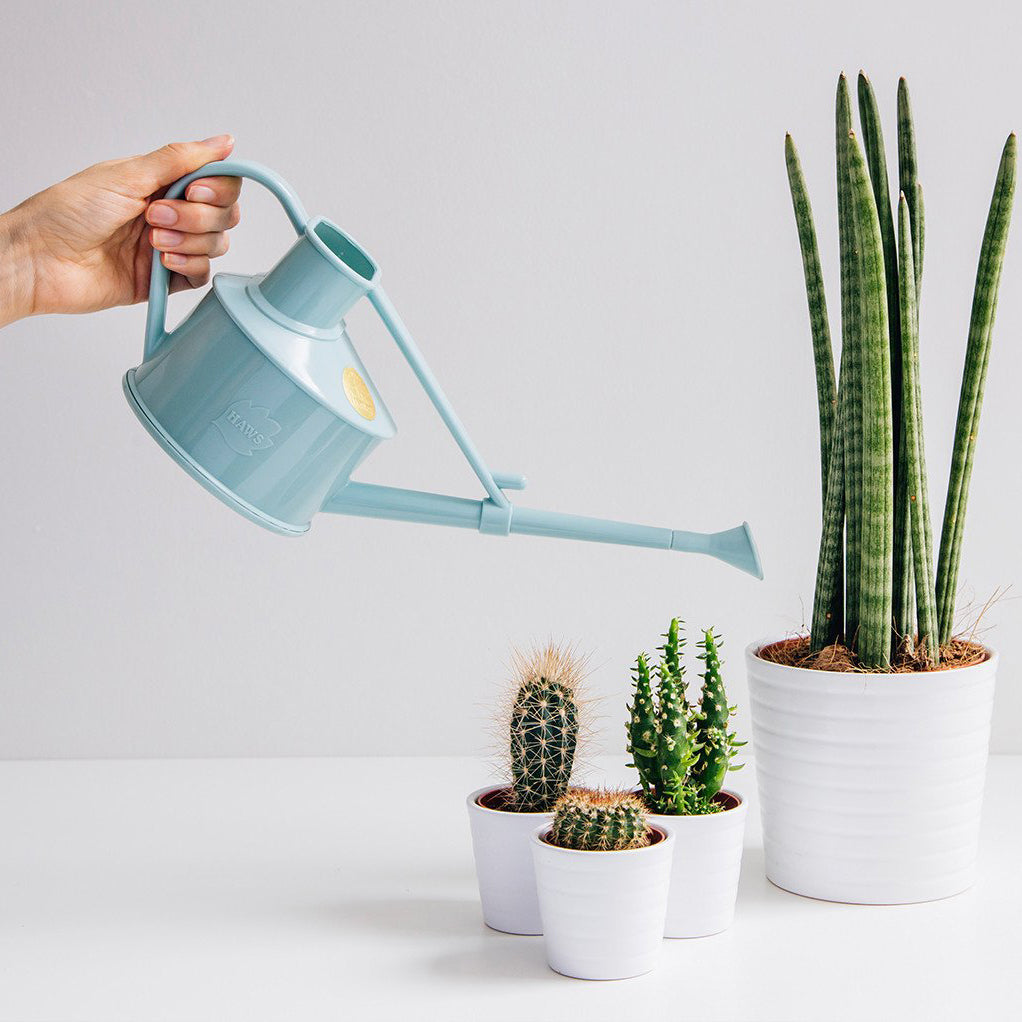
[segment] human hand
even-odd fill
[[[38,193],[0,217],[0,326],[28,315],[51,313],[84,313],[142,301],[147,297],[153,248],[162,252],[162,261],[171,272],[171,291],[200,287],[210,279],[210,260],[228,251],[227,231],[239,222],[240,177],[201,178],[190,184],[182,200],[161,200],[168,185],[211,161],[225,158],[233,148],[232,136],[222,135],[201,142],[173,143],[145,155],[100,163]]]

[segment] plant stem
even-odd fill
[[[911,534],[917,610],[918,640],[930,663],[939,663],[936,603],[932,558],[932,538],[923,436],[921,394],[919,375],[918,317],[916,298],[916,273],[914,263],[910,210],[906,197],[902,192],[899,202],[899,248],[901,259],[899,267],[901,331],[903,354],[903,404],[908,473]]]
[[[907,464],[906,442],[902,420],[902,349],[900,335],[898,252],[890,196],[884,141],[878,104],[871,83],[861,71],[858,80],[858,95],[864,147],[877,209],[883,246],[887,298],[892,400],[892,425],[895,444],[894,488],[894,542],[892,562],[893,606],[893,626],[897,637],[911,636],[913,612],[912,598],[910,517],[908,509]]]
[[[889,332],[883,244],[876,204],[863,156],[853,135],[849,139],[850,195],[853,210],[861,278],[863,479],[861,578],[857,651],[862,664],[871,670],[888,668],[891,650],[894,469]]]
[[[914,125],[906,78],[899,78],[897,102],[898,124],[899,186],[907,201],[910,217],[912,252],[915,269],[915,296],[917,311],[920,293],[923,261],[923,216],[922,195],[917,176],[917,160]]]
[[[838,418],[833,435],[827,478],[827,492],[824,507],[814,600],[810,642],[812,651],[818,651],[835,641],[842,629],[833,612],[833,595],[836,589],[840,597],[841,589],[841,546],[844,533],[845,486],[844,465],[844,438],[849,409],[848,392],[845,382],[845,359],[843,353]]]
[[[789,133],[785,139],[785,152],[788,177],[802,257],[809,311],[815,363],[820,430],[822,500],[826,500],[827,486],[827,473],[836,408],[836,391],[833,354],[826,299],[815,227],[808,193],[797,150]]]
[[[836,164],[841,290],[841,321],[842,347],[840,388],[847,391],[848,409],[842,432],[842,459],[844,475],[844,498],[847,522],[845,573],[845,611],[844,634],[847,645],[854,645],[859,627],[859,600],[861,573],[862,471],[861,369],[862,354],[859,297],[859,269],[850,191],[850,176],[848,154],[852,126],[850,101],[846,76],[841,73],[837,85],[835,127],[836,139]]]
[[[964,522],[980,414],[988,366],[993,322],[995,317],[999,284],[1011,214],[1016,175],[1016,137],[1013,132],[1007,139],[1002,154],[984,234],[977,273],[949,481],[941,538],[936,588],[941,644],[947,643],[952,634]]]
[[[825,535],[827,530],[827,505],[831,456],[835,426],[837,400],[832,343],[816,232],[808,193],[798,154],[792,137],[788,133],[785,140],[786,165],[802,256],[813,343],[818,402],[821,460],[821,484]],[[824,640],[823,645],[833,642],[842,629],[843,582],[840,541],[837,548],[830,556],[825,572],[831,588],[823,596],[817,595],[814,601],[814,635]],[[843,483],[834,499],[841,501],[836,513],[843,517]],[[824,628],[815,625],[817,615],[826,623]]]
[[[923,259],[925,251],[925,217],[924,198],[922,186],[917,180],[915,186],[916,201],[912,219],[913,243],[917,257],[916,267],[917,287],[917,312],[918,314],[921,289],[921,283],[923,268]]]
[[[907,82],[903,76],[899,80],[897,102],[898,124],[899,184],[909,212],[909,240],[914,269],[915,341],[915,402],[918,416],[920,453],[922,468],[918,482],[909,477],[907,484],[925,509],[923,517],[925,525],[921,538],[926,549],[920,552],[914,548],[920,537],[914,521],[915,508],[910,509],[908,524],[912,535],[914,575],[918,570],[921,555],[930,574],[930,580],[916,578],[917,629],[921,643],[926,635],[928,645],[927,654],[935,663],[937,659],[937,639],[935,631],[931,640],[930,634],[937,626],[923,623],[929,618],[929,607],[921,606],[921,600],[928,599],[929,587],[933,580],[934,556],[928,494],[928,485],[922,429],[922,410],[918,367],[919,313],[925,233],[925,223],[922,186],[919,182],[914,124]],[[903,403],[912,400],[907,383],[904,388]],[[906,455],[911,458],[911,441],[906,431]],[[903,342],[903,362],[908,351]],[[899,240],[899,252],[906,253]]]

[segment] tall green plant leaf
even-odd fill
[[[863,486],[861,552],[862,575],[860,593],[857,650],[861,662],[869,669],[884,669],[890,664],[892,612],[892,555],[894,524],[894,466],[889,335],[887,320],[888,309],[883,244],[876,204],[861,149],[852,135],[849,146],[850,192],[860,269],[860,292],[862,347]]]
[[[946,643],[952,635],[966,507],[989,358],[992,329],[995,317],[999,285],[1011,214],[1016,178],[1017,141],[1013,132],[1004,145],[982,243],[973,300],[968,342],[960,396],[950,476],[943,523],[937,572],[936,593],[941,644]]]
[[[939,663],[939,652],[935,588],[932,558],[932,530],[929,506],[919,373],[918,321],[916,301],[916,273],[914,263],[910,208],[903,192],[899,202],[899,247],[901,258],[899,271],[901,328],[903,352],[903,405],[907,456],[911,535],[919,643],[931,663]]]

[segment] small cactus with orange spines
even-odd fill
[[[554,810],[554,819],[550,837],[551,843],[560,847],[582,851],[616,851],[644,847],[650,843],[650,832],[647,809],[639,797],[628,792],[600,791],[585,789],[572,789],[559,799]]]

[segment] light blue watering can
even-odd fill
[[[179,327],[168,333],[165,326],[168,272],[154,252],[143,363],[125,374],[124,389],[133,410],[154,439],[195,479],[226,504],[265,528],[290,536],[305,533],[317,511],[468,528],[495,535],[516,533],[704,553],[762,578],[758,557],[748,524],[713,535],[636,525],[513,506],[504,491],[524,489],[524,477],[490,472],[380,284],[377,264],[358,244],[324,217],[310,219],[292,189],[272,171],[251,161],[229,160],[210,164],[174,183],[166,197],[176,199],[195,178],[218,175],[247,177],[267,187],[280,200],[299,238],[268,274],[245,277],[218,273],[211,289]],[[487,497],[476,500],[351,481],[351,474],[380,441],[395,435],[395,424],[348,337],[343,317],[364,295],[371,302],[483,486]]]

